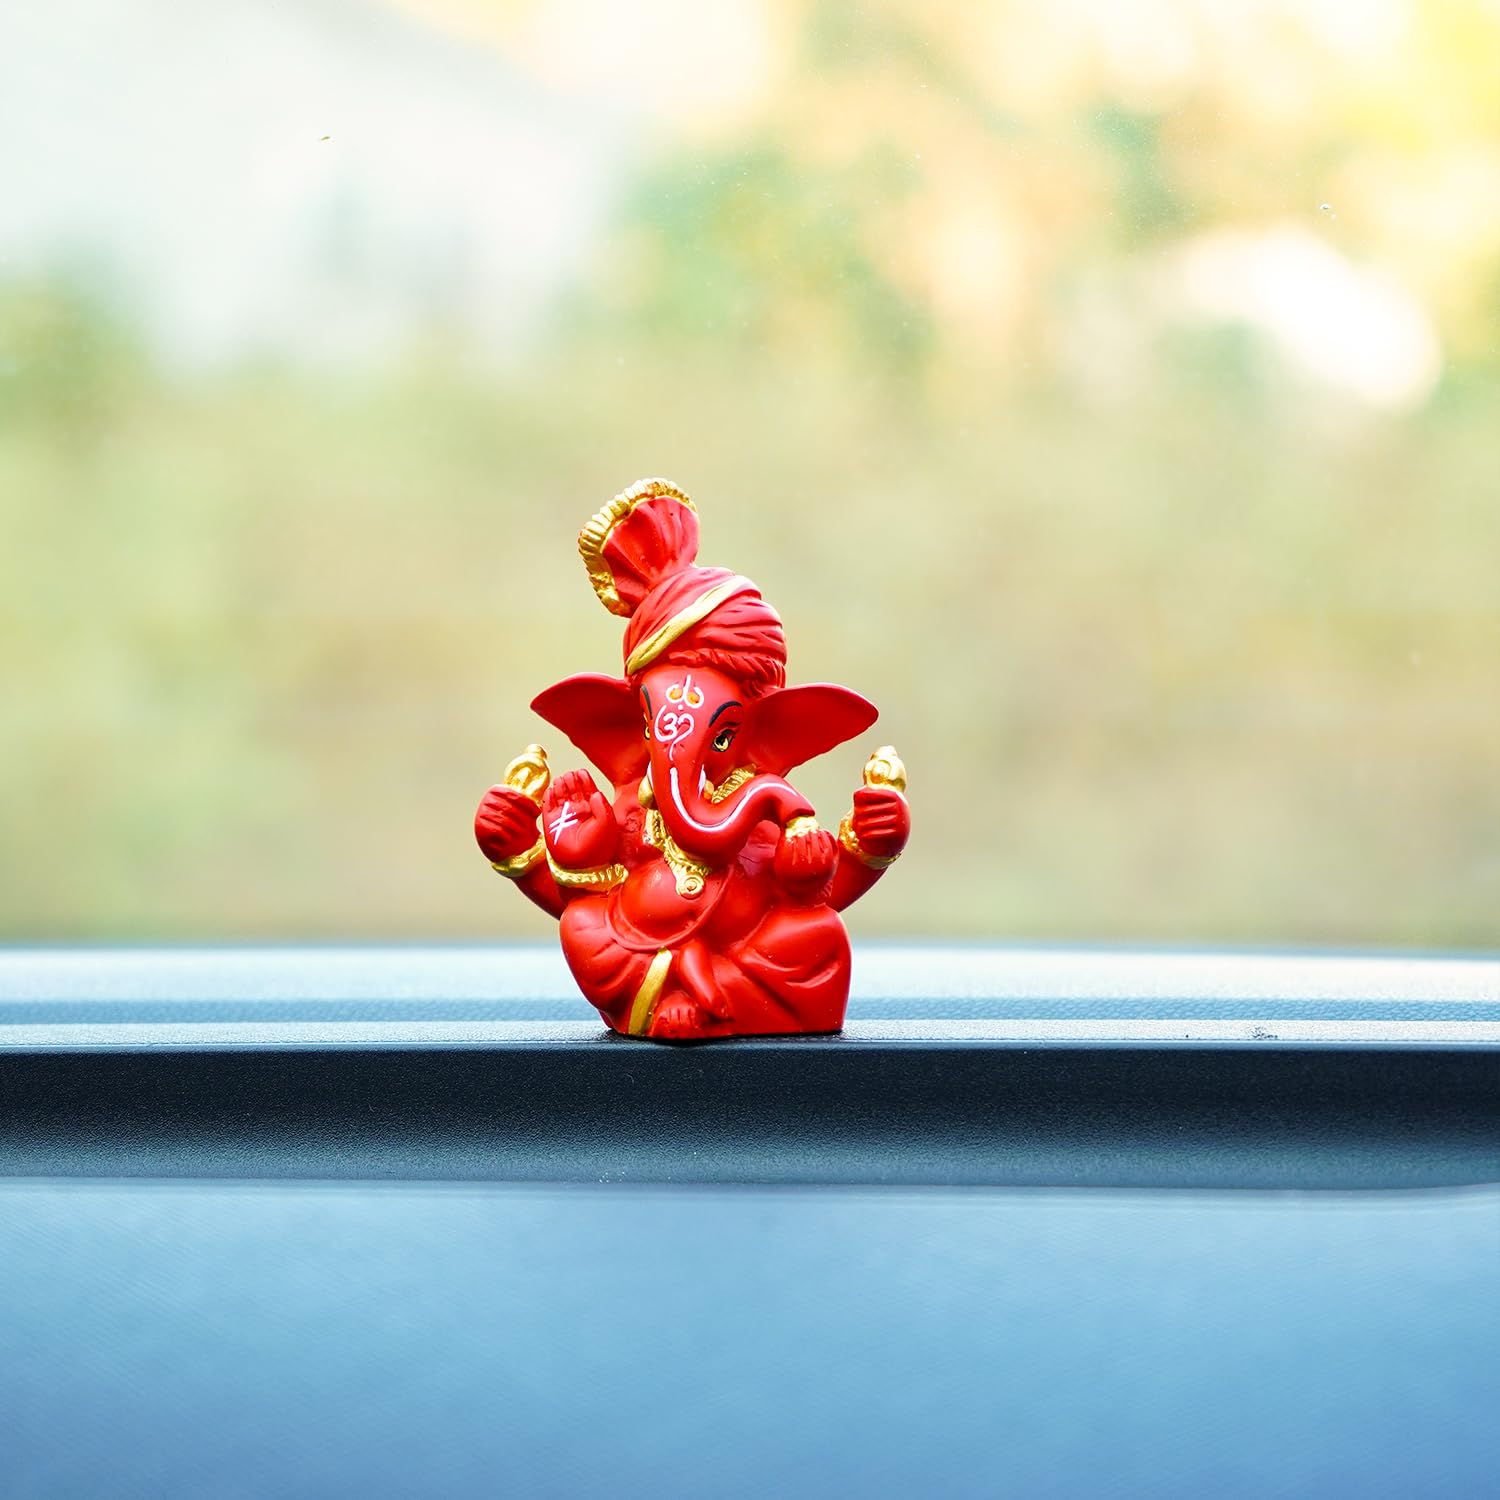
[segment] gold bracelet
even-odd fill
[[[545,845],[544,840],[540,835],[534,845],[523,853],[506,860],[492,863],[492,868],[498,873],[512,880],[520,879],[531,872],[545,854]]]
[[[838,836],[841,846],[868,867],[872,869],[884,869],[890,866],[900,857],[900,853],[888,856],[878,856],[870,854],[863,850],[852,827],[852,811],[842,819],[839,827]]]
[[[567,869],[557,864],[548,853],[547,863],[555,880],[560,886],[598,891],[606,891],[622,883],[627,873],[624,864],[618,862],[599,867],[580,870]]]

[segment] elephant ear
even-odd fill
[[[741,740],[747,758],[760,771],[779,775],[842,744],[867,730],[879,717],[876,706],[854,691],[837,685],[813,683],[774,691],[748,705]]]
[[[608,777],[616,789],[643,776],[647,762],[642,719],[636,693],[627,681],[601,674],[576,674],[553,685],[532,699],[531,707],[538,715],[565,734],[576,748]]]

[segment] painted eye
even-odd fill
[[[712,742],[713,749],[721,752],[728,749],[734,737],[735,732],[734,728],[727,728],[717,733]]]

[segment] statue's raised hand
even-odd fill
[[[542,822],[548,853],[557,865],[568,870],[592,869],[607,865],[615,860],[619,842],[619,829],[610,806],[587,770],[577,770],[563,774],[552,782],[543,801]]]
[[[901,792],[889,786],[872,786],[866,785],[854,791],[850,825],[862,851],[876,859],[893,859],[903,851],[909,837],[911,824],[909,806]]]
[[[486,793],[477,810],[474,826],[475,837],[485,857],[493,863],[501,863],[517,858],[533,846],[537,837],[537,804],[521,791],[508,785],[495,785]]]

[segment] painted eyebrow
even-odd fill
[[[710,720],[710,727],[717,721],[718,717],[730,708],[741,708],[744,706],[737,700],[729,700],[716,709]]]
[[[652,712],[651,702],[648,688],[642,687],[641,692],[645,703],[646,711],[649,716]]]

